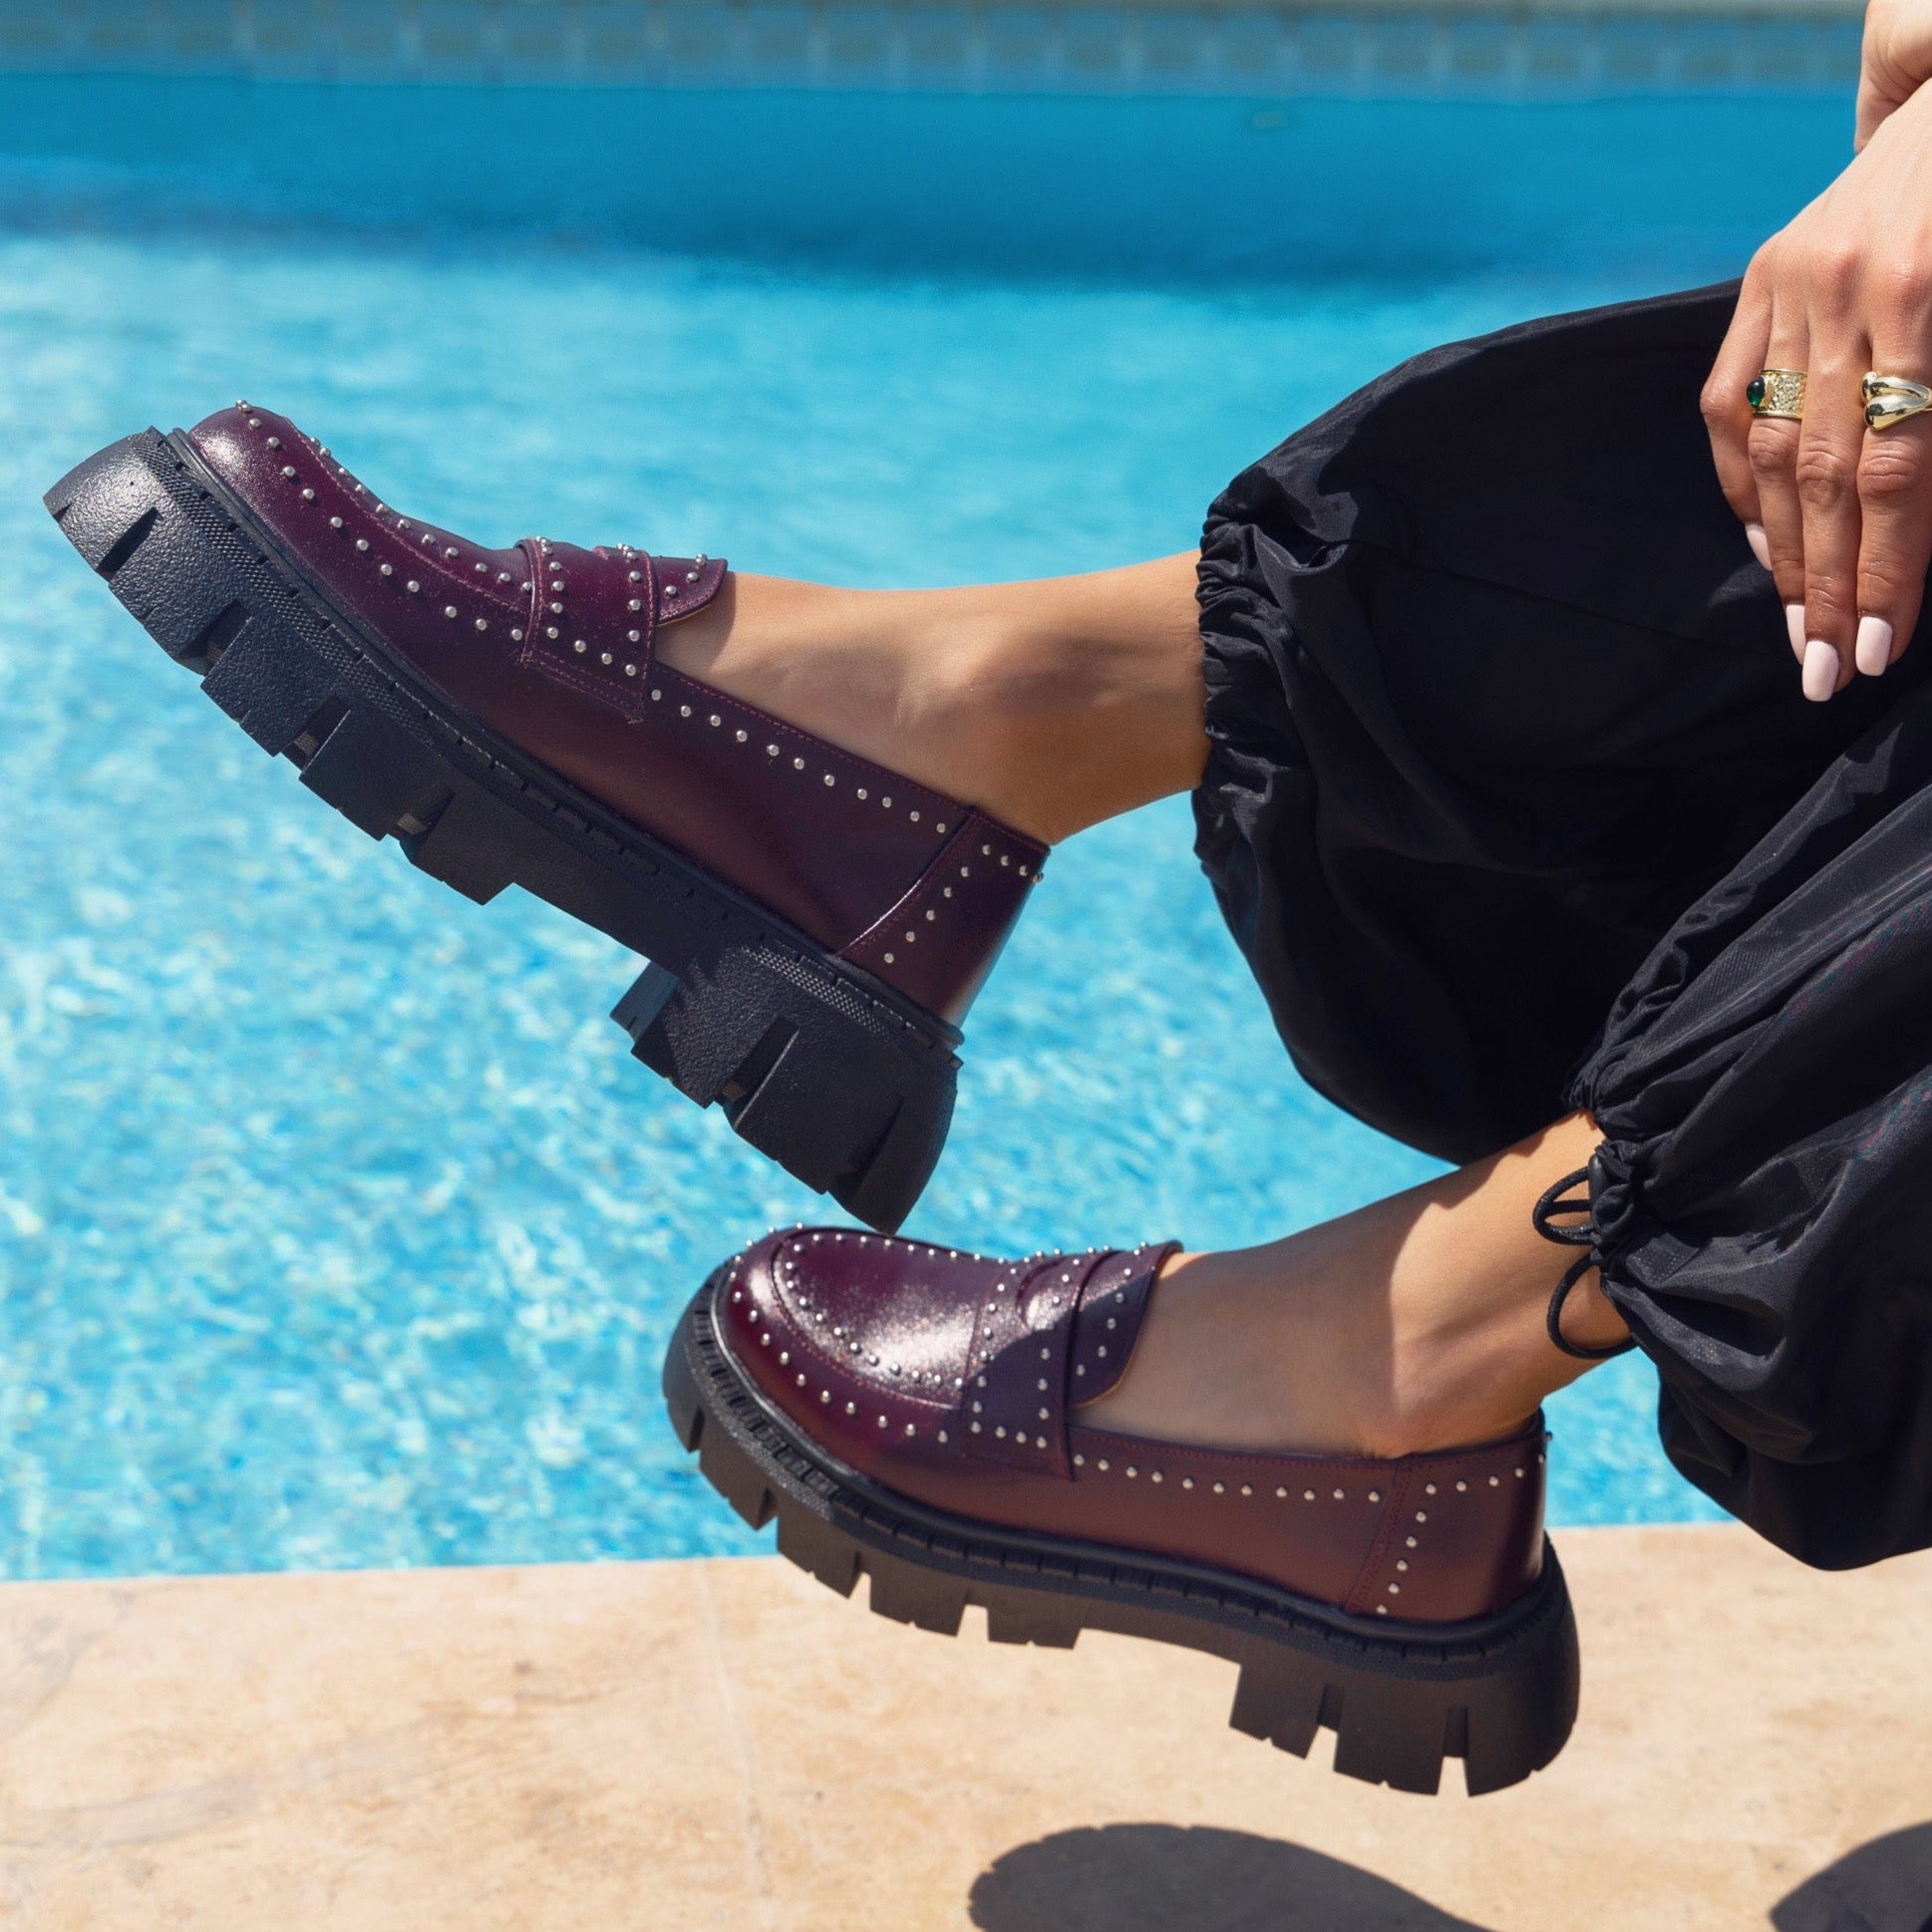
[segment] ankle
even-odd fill
[[[710,607],[663,629],[658,649],[666,664],[922,784],[972,804],[1046,843],[1197,782],[1205,754],[1199,644],[1192,609],[1190,559],[1176,558],[1086,579],[931,591],[859,591],[736,574]]]
[[[1544,1185],[1586,1157],[1597,1136],[1594,1125],[1578,1117],[1491,1160],[1261,1249],[1175,1257],[1163,1271],[1126,1379],[1082,1416],[1094,1427],[1217,1448],[1398,1456],[1495,1441],[1522,1427],[1546,1398],[1593,1366],[1554,1349],[1544,1326],[1549,1297],[1568,1255],[1535,1235],[1528,1211]],[[1576,1284],[1564,1313],[1564,1334],[1575,1343],[1601,1348],[1627,1333],[1592,1274]]]

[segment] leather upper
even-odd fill
[[[841,1462],[903,1495],[972,1519],[1211,1564],[1356,1613],[1419,1622],[1449,1622],[1500,1610],[1535,1582],[1541,1564],[1545,1436],[1540,1415],[1518,1435],[1491,1445],[1396,1459],[1222,1451],[1102,1432],[1081,1425],[1079,1406],[1110,1391],[1127,1368],[1158,1268],[1175,1244],[1002,1261],[859,1231],[798,1228],[769,1236],[733,1261],[716,1296],[721,1334],[744,1373],[795,1428]]]
[[[207,419],[188,434],[202,460],[327,592],[435,690],[541,765],[949,1023],[964,1017],[1040,872],[1047,849],[984,812],[844,752],[663,664],[655,647],[661,630],[713,602],[728,575],[723,560],[662,558],[625,545],[588,548],[532,537],[509,549],[483,546],[394,510],[283,417],[240,404]]]

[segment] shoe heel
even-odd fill
[[[655,965],[640,976],[611,1014],[632,1038],[634,1056],[700,1105],[721,1104],[737,1133],[814,1189],[827,1192],[858,1219],[886,1233],[895,1230],[919,1196],[944,1144],[954,1101],[958,1061],[865,1005],[810,962],[748,944],[726,947],[679,977]]]

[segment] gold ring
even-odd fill
[[[1868,430],[1882,431],[1910,418],[1932,406],[1932,388],[1906,378],[1880,375],[1874,372],[1864,375],[1861,386]]]
[[[1806,377],[1803,371],[1766,367],[1747,387],[1746,400],[1757,416],[1797,421],[1802,419]]]

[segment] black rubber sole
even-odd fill
[[[699,1105],[721,1104],[739,1135],[874,1229],[892,1232],[917,1200],[946,1140],[957,1081],[956,1032],[536,766],[422,684],[300,568],[206,469],[184,437],[149,431],[106,448],[66,476],[43,499],[71,542],[166,654],[201,677],[205,694],[265,750],[300,767],[302,783],[374,838],[395,835],[411,863],[481,904],[514,883],[641,954],[650,963],[613,1011],[639,1059]]]
[[[1507,1787],[1552,1762],[1569,1737],[1578,1705],[1579,1663],[1573,1609],[1554,1551],[1546,1546],[1541,1579],[1521,1600],[1496,1616],[1425,1630],[1356,1617],[1263,1584],[1191,1563],[998,1527],[925,1507],[839,1465],[802,1439],[740,1373],[716,1330],[711,1297],[723,1270],[696,1296],[674,1335],[664,1366],[664,1394],[679,1441],[698,1454],[701,1473],[754,1529],[777,1517],[779,1553],[844,1597],[867,1575],[872,1612],[928,1630],[955,1636],[969,1604],[984,1608],[990,1641],[1071,1648],[1084,1628],[1111,1631],[1210,1652],[1240,1667],[1230,1725],[1304,1758],[1323,1727],[1335,1733],[1335,1771],[1412,1792],[1436,1793],[1445,1758],[1459,1757],[1470,1795]]]

